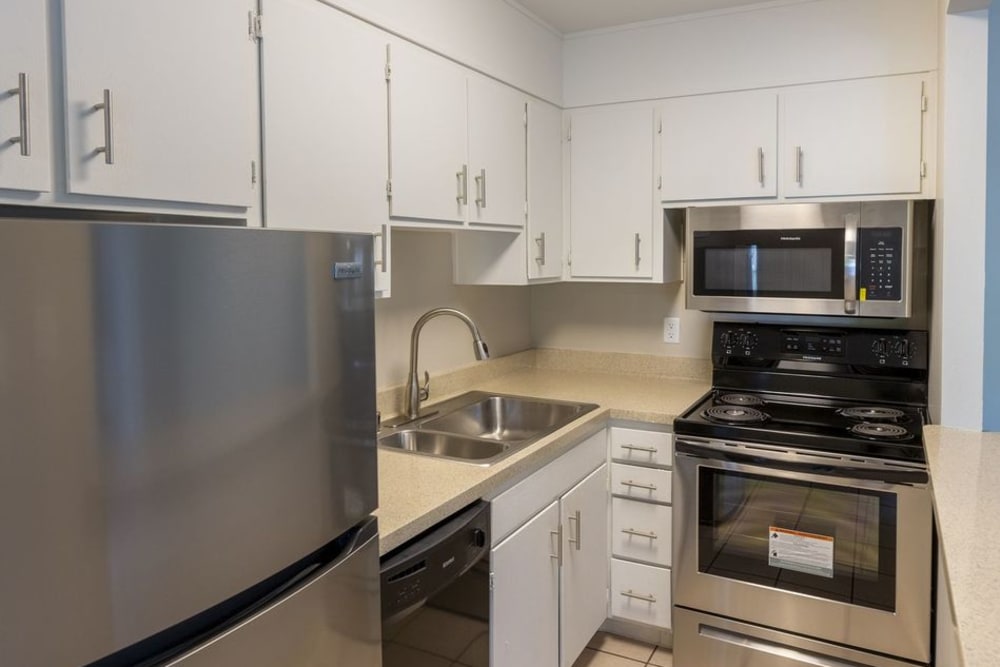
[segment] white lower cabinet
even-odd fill
[[[608,505],[606,449],[607,432],[601,431],[526,479],[492,500],[491,600],[490,667],[570,667],[607,617],[609,578],[608,555]]]
[[[611,569],[610,614],[612,618],[638,622],[664,630],[671,629],[672,508],[671,504],[673,436],[668,433],[612,426],[610,436],[611,466]]]

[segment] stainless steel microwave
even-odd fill
[[[915,226],[925,230],[930,203],[901,200],[897,201],[849,202],[814,204],[782,204],[688,209],[686,239],[686,307],[706,311],[893,318],[909,318],[913,307],[914,277],[925,280],[926,266],[915,266]]]

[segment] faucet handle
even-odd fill
[[[419,388],[419,400],[424,401],[428,400],[430,396],[430,383],[429,372],[425,370],[424,375],[424,385]]]

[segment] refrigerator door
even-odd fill
[[[273,667],[281,665],[300,667],[381,667],[381,649],[378,541],[372,529],[358,547],[325,567],[295,590],[238,624],[174,660],[165,663],[162,667]]]
[[[6,548],[0,551],[0,640],[6,662],[24,667],[56,667],[89,663],[180,622],[247,589],[320,548],[368,516],[377,505],[372,238],[368,235],[139,224],[0,221],[0,510]]]

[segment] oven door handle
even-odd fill
[[[928,483],[928,473],[923,467],[796,449],[771,446],[684,438],[679,436],[674,443],[677,453],[714,461],[748,464],[791,472],[798,472],[854,480],[866,480],[899,485],[920,485]]]

